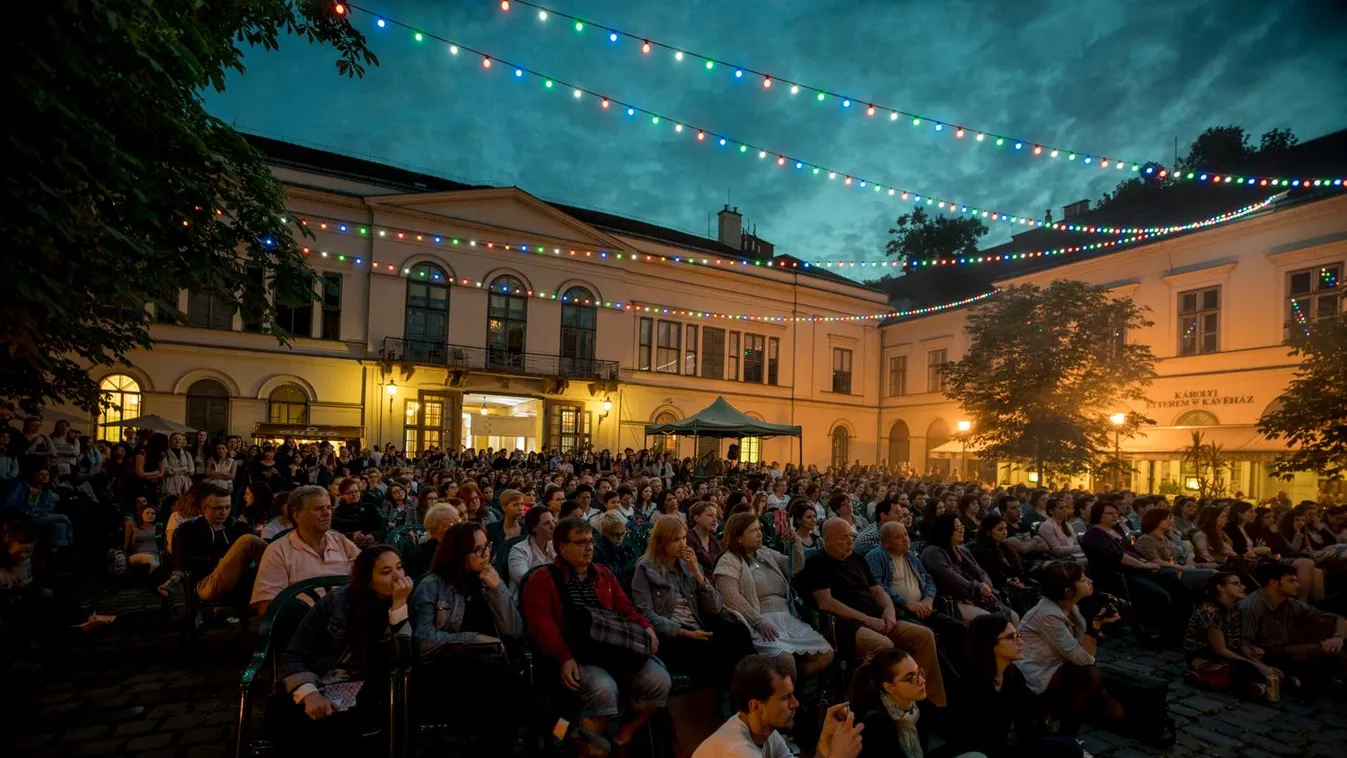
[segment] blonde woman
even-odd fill
[[[817,675],[827,669],[833,658],[832,649],[820,634],[791,613],[789,599],[789,582],[805,565],[804,547],[791,531],[782,535],[794,555],[790,558],[763,545],[763,530],[759,520],[749,513],[737,513],[727,520],[722,540],[725,551],[715,568],[714,580],[727,608],[737,613],[751,632],[753,646],[760,655],[776,659],[788,667],[796,681]]]
[[[755,653],[747,628],[726,618],[722,600],[714,585],[707,579],[687,541],[688,530],[683,520],[676,516],[660,516],[654,523],[645,555],[637,561],[632,584],[632,599],[635,607],[649,619],[659,636],[659,655],[670,671],[686,674],[702,684],[725,684],[740,658]]]

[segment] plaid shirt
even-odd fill
[[[543,651],[560,664],[575,658],[563,632],[565,621],[563,602],[549,570],[539,569],[530,575],[521,592],[521,602],[529,635]],[[571,567],[559,556],[553,563],[561,571],[569,592],[580,604],[593,608],[589,603],[597,600],[597,607],[608,610],[644,629],[651,626],[650,622],[636,609],[612,572],[604,566],[594,564],[589,567],[586,579],[580,581],[578,589],[585,597],[577,596],[572,584],[577,578]],[[593,598],[586,597],[591,593]]]

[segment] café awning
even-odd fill
[[[270,423],[257,422],[251,436],[260,439],[267,439],[293,437],[299,440],[336,440],[359,439],[364,438],[364,428],[359,426],[314,425]]]
[[[774,424],[755,419],[737,410],[722,397],[718,397],[712,404],[698,413],[678,421],[662,424],[647,424],[644,429],[645,435],[688,435],[713,438],[730,438],[786,436],[801,437],[801,426]]]

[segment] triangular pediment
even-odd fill
[[[538,237],[540,242],[568,242],[609,250],[621,251],[630,248],[620,240],[515,187],[507,187],[444,192],[370,196],[364,200],[372,209],[427,219],[436,217],[454,221],[455,225],[478,229],[491,236]]]

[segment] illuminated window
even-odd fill
[[[303,390],[292,384],[285,384],[273,390],[268,399],[269,413],[269,419],[270,423],[291,424],[308,424],[308,399]]]
[[[1340,292],[1343,264],[1337,263],[1288,273],[1288,307],[1287,322],[1293,327],[1307,331],[1311,322],[1339,315],[1342,301]]]
[[[98,420],[98,439],[116,443],[122,441],[125,434],[129,438],[133,436],[134,430],[121,427],[111,427],[110,424],[140,416],[142,399],[141,388],[134,378],[124,374],[113,374],[104,378],[100,383],[100,392],[103,400],[111,404],[100,412]]]
[[[1220,301],[1220,287],[1212,287],[1179,293],[1179,355],[1193,355],[1217,352],[1218,348]]]

